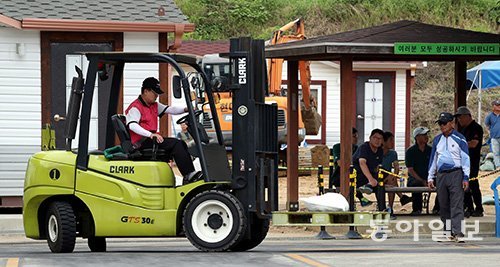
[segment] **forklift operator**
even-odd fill
[[[129,129],[131,141],[136,149],[149,149],[153,147],[153,138],[157,138],[158,148],[162,149],[166,152],[166,156],[163,160],[167,162],[169,158],[173,157],[183,177],[183,184],[200,180],[203,173],[195,171],[191,157],[184,142],[175,138],[162,137],[157,131],[158,125],[158,117],[162,117],[166,113],[177,115],[188,111],[187,107],[178,107],[166,105],[156,102],[158,95],[165,93],[161,90],[159,81],[153,77],[149,77],[142,82],[141,95],[129,105],[125,112],[126,118],[126,123]]]

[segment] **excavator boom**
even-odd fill
[[[301,110],[303,123],[306,129],[306,133],[314,135],[318,134],[321,123],[321,116],[317,113],[314,99],[311,98],[310,91],[311,78],[309,61],[299,61],[299,70],[302,93],[302,100],[303,106]],[[270,45],[274,45],[284,43],[306,39],[304,32],[304,24],[302,19],[298,19],[285,25],[278,30],[274,32],[272,39],[271,37]],[[269,93],[273,95],[281,95],[282,71],[284,59],[274,58],[269,60],[268,65],[269,89]],[[292,29],[294,29],[293,34],[285,35],[284,33]]]

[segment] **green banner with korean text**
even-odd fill
[[[394,54],[409,55],[500,55],[500,44],[488,43],[395,43],[394,48]]]

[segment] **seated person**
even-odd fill
[[[332,148],[329,155],[333,156],[334,170],[334,172],[329,174],[329,188],[332,189],[334,185],[336,188],[340,187],[340,169],[339,165],[340,155],[340,143],[336,143]],[[356,128],[352,128],[352,154],[354,154],[358,148],[357,144],[358,140],[358,132]]]
[[[202,173],[196,172],[186,145],[183,141],[173,138],[162,137],[157,131],[158,123],[158,117],[162,117],[165,113],[172,114],[181,114],[188,111],[187,107],[177,107],[164,105],[156,101],[159,94],[163,93],[160,87],[159,81],[153,77],[149,77],[144,80],[142,84],[141,93],[138,98],[131,103],[125,112],[126,122],[130,132],[131,141],[135,148],[139,150],[145,149],[149,149],[153,147],[153,138],[156,137],[156,141],[159,149],[163,149],[167,154],[163,160],[168,163],[168,159],[173,157],[183,177],[183,184],[201,179]]]
[[[398,157],[397,153],[394,149],[394,134],[387,130],[384,134],[383,153],[382,168],[387,171],[392,172],[393,168],[395,174],[399,174],[399,168]],[[388,175],[387,173],[383,173],[384,177],[384,185],[389,186],[398,186],[397,177],[392,175]],[[407,203],[411,202],[411,198],[399,192],[396,193],[399,197],[402,206],[407,204]],[[388,192],[389,202],[389,206],[391,214],[394,218],[393,211],[394,200],[395,198],[395,193],[389,193]]]
[[[332,148],[330,152],[331,156],[333,156],[334,171],[329,174],[329,188],[332,189],[334,188],[337,189],[340,187],[340,168],[339,164],[340,156],[340,143],[336,143]],[[354,155],[358,147],[357,142],[358,144],[358,130],[353,127],[352,130],[352,154]],[[361,196],[360,201],[362,206],[367,206],[373,203],[364,197]]]
[[[382,162],[383,156],[383,151],[382,146],[384,138],[384,132],[380,129],[374,129],[371,133],[368,141],[359,146],[353,157],[353,165],[357,172],[357,181],[358,191],[356,195],[360,200],[363,193],[370,194],[374,191],[377,192],[378,188],[378,170],[379,166]],[[386,196],[380,196],[376,193],[378,210],[382,211],[386,209],[385,203],[382,199]]]
[[[412,137],[415,139],[415,144],[406,150],[405,163],[408,169],[409,178],[407,185],[409,187],[427,187],[428,170],[432,147],[428,145],[429,137],[428,138],[429,129],[425,127],[418,127],[414,129]],[[412,197],[413,201],[412,206],[412,214],[417,215],[421,214],[423,205],[422,200],[422,193],[412,193]],[[436,203],[433,210],[433,213],[437,213],[439,209],[439,205],[436,196]]]
[[[183,141],[187,144],[194,140],[193,139],[191,135],[188,131],[188,126],[186,122],[184,122],[180,124],[181,128],[181,131],[177,133],[177,139],[179,139]]]

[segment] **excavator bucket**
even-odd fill
[[[317,112],[317,110],[316,106],[311,106],[310,109],[306,109],[303,105],[301,109],[302,121],[303,121],[307,136],[308,135],[317,135],[319,132],[322,123],[322,119],[321,115]]]
[[[317,111],[317,103],[314,97],[310,93],[311,74],[310,69],[310,61],[299,61],[299,66],[300,80],[302,87],[302,94],[301,111],[302,119],[307,135],[317,135],[321,126],[322,122],[321,115]]]

